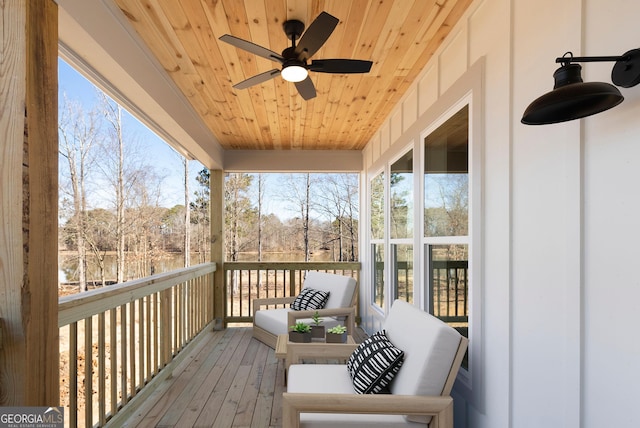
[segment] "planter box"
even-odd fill
[[[293,342],[302,343],[310,343],[311,341],[311,332],[306,333],[302,333],[294,331],[290,331],[289,334],[289,341]]]
[[[311,334],[312,338],[319,338],[324,339],[325,337],[325,326],[318,326],[312,325],[311,328]]]
[[[329,343],[346,343],[347,339],[347,332],[340,334],[326,332],[326,342]]]

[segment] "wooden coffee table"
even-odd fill
[[[288,338],[288,334],[280,334],[277,338],[275,353],[276,358],[285,359],[287,355],[287,345],[293,342],[289,342]],[[296,345],[301,345],[320,344],[327,345],[323,339],[313,339],[312,342],[306,343],[296,343]],[[356,344],[352,336],[348,334],[346,344]],[[329,343],[327,344],[332,345],[334,343]]]
[[[284,384],[287,385],[287,375],[288,369],[291,363],[287,358],[287,353],[289,347],[307,351],[305,357],[306,358],[312,359],[313,357],[322,358],[325,350],[328,348],[338,345],[355,345],[356,343],[352,335],[347,335],[347,339],[346,343],[328,343],[323,339],[313,339],[312,342],[305,343],[291,342],[288,339],[288,334],[280,334],[277,338],[275,353],[276,358],[283,359],[285,364],[284,377]],[[350,349],[349,353],[353,351]]]

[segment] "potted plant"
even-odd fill
[[[311,327],[307,324],[303,322],[297,322],[294,326],[290,326],[291,331],[289,333],[289,340],[292,342],[306,343],[311,342]]]
[[[325,327],[321,325],[319,325],[323,322],[323,318],[320,318],[319,313],[320,312],[316,311],[313,316],[312,319],[313,323],[311,326],[311,334],[312,338],[324,338],[325,336]]]
[[[345,343],[347,339],[347,327],[340,325],[327,329],[326,336],[326,343]]]

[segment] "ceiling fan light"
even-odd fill
[[[306,79],[308,75],[307,69],[301,66],[297,65],[290,65],[284,67],[281,72],[281,75],[284,80],[291,82],[300,82]]]

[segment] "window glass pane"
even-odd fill
[[[371,239],[384,239],[384,173],[379,173],[371,182]]]
[[[427,245],[429,273],[428,290],[430,297],[430,313],[452,326],[464,336],[468,338],[469,300],[468,244],[451,244],[449,245]],[[462,367],[468,368],[466,356]]]
[[[424,164],[425,168],[424,187],[424,220],[425,236],[466,236],[468,232],[468,156],[469,152],[468,129],[468,105],[458,112],[425,138],[425,155]]]
[[[400,238],[410,238],[413,234],[413,151],[411,150],[406,154],[391,165],[390,188],[391,239]]]
[[[384,305],[384,244],[372,244],[373,266],[373,293],[374,303],[381,307]]]
[[[414,275],[413,264],[413,246],[408,244],[395,244],[391,246],[393,252],[394,270],[394,280],[395,298],[411,303],[413,303],[413,279]]]

